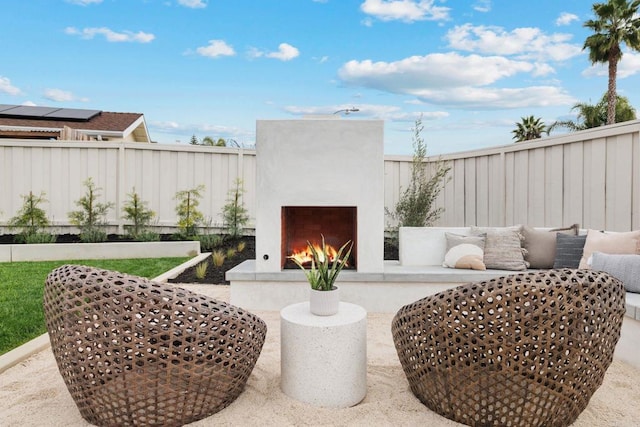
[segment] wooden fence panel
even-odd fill
[[[579,223],[582,228],[621,230],[640,229],[640,120],[585,131],[505,146],[441,156],[427,161],[445,160],[452,166],[449,178],[435,204],[446,209],[436,225],[447,226],[475,225],[500,226],[522,223],[537,226],[555,226]],[[90,176],[101,189],[101,201],[112,201],[117,205],[108,215],[109,222],[120,227],[123,223],[122,208],[133,187],[157,214],[157,225],[175,227],[175,193],[203,184],[205,188],[200,206],[203,214],[217,224],[222,222],[221,212],[236,179],[241,179],[244,187],[244,203],[249,212],[251,227],[255,219],[256,151],[230,148],[126,143],[59,141],[0,140],[0,233],[5,232],[5,224],[22,206],[22,194],[45,192],[49,202],[43,206],[55,225],[68,226],[68,212],[77,209],[75,202],[85,193],[84,182]],[[386,156],[384,168],[385,179],[384,196],[385,206],[392,211],[409,183],[411,175],[411,156]]]

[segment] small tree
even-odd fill
[[[8,225],[10,229],[20,229],[19,233],[15,238],[16,242],[21,243],[55,243],[56,236],[43,232],[44,228],[48,227],[50,223],[46,216],[45,211],[39,207],[40,204],[47,202],[44,191],[38,197],[30,191],[28,195],[20,195],[23,199],[23,205],[16,215],[9,220]]]
[[[176,211],[178,218],[178,226],[182,238],[191,238],[197,235],[197,226],[201,224],[204,220],[204,215],[198,210],[199,200],[202,196],[201,192],[205,190],[203,185],[200,185],[193,189],[178,191],[175,196],[175,198],[178,202],[176,207]]]
[[[200,144],[198,140],[198,139],[195,134],[193,134],[190,139],[190,145],[198,145]]]
[[[106,213],[114,206],[112,202],[104,203],[97,202],[101,188],[95,186],[91,177],[83,182],[86,189],[86,194],[74,203],[82,209],[68,213],[69,221],[80,228],[80,238],[82,242],[102,242],[107,240],[107,235],[103,228],[106,224]]]
[[[236,179],[234,187],[230,192],[226,203],[223,208],[223,223],[230,238],[236,239],[242,236],[244,227],[247,223],[249,219],[248,211],[245,207],[242,199],[242,195],[244,192],[243,184],[241,179]]]
[[[423,127],[421,119],[417,119],[415,123],[413,142],[414,153],[412,163],[410,184],[403,192],[393,212],[386,211],[393,218],[397,220],[398,226],[409,226],[420,227],[432,225],[440,216],[444,210],[443,208],[436,208],[434,204],[446,181],[447,175],[451,168],[446,162],[439,160],[435,163],[435,172],[431,177],[427,176],[426,165],[425,161],[427,150],[426,144],[421,136]]]
[[[132,223],[124,226],[124,228],[127,233],[132,239],[142,241],[152,241],[159,240],[159,235],[148,230],[151,220],[155,217],[155,212],[147,208],[147,202],[144,202],[136,192],[135,193],[135,188],[127,195],[129,199],[125,201],[123,209],[124,214],[124,218]]]

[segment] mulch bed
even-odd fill
[[[230,258],[226,257],[224,262],[221,266],[217,267],[213,264],[213,257],[209,256],[206,260],[209,264],[205,276],[200,280],[196,275],[196,267],[194,266],[187,269],[175,278],[167,280],[170,282],[177,283],[196,283],[219,284],[230,284],[225,279],[225,275],[226,271],[238,265],[246,260],[255,259],[255,238],[252,236],[246,236],[237,240],[231,240],[225,239],[223,244],[214,250],[221,250],[226,253],[228,249],[232,249],[237,248],[240,241],[245,242],[245,249],[241,252],[236,252],[234,256]]]

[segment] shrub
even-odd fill
[[[196,237],[200,242],[201,251],[205,252],[209,252],[216,248],[221,246],[223,242],[223,237],[219,235],[213,234],[204,234]]]
[[[214,266],[219,267],[223,265],[226,258],[226,256],[224,252],[220,250],[215,250],[212,254],[212,258]]]
[[[447,175],[451,168],[449,164],[440,160],[435,163],[435,172],[431,177],[427,176],[425,160],[427,149],[421,134],[423,127],[421,119],[417,119],[415,123],[413,142],[414,152],[411,171],[411,180],[408,187],[403,192],[393,212],[386,211],[393,219],[397,220],[397,226],[412,226],[416,227],[431,226],[441,215],[444,209],[435,207],[434,203],[446,183]]]
[[[22,195],[23,201],[23,205],[16,215],[9,220],[8,225],[10,229],[21,229],[15,239],[19,243],[55,243],[56,236],[42,230],[50,225],[49,221],[44,210],[39,207],[40,204],[46,202],[44,191],[38,197],[30,191],[28,195]]]
[[[236,249],[234,248],[228,248],[226,252],[226,257],[229,259],[233,258],[236,254]]]
[[[236,179],[234,189],[230,190],[227,202],[223,208],[223,223],[228,236],[233,239],[236,239],[242,236],[244,227],[248,223],[249,217],[247,209],[244,207],[244,203],[242,199],[242,195],[244,192],[243,184],[241,179]]]
[[[128,198],[123,205],[124,218],[132,223],[124,225],[124,228],[128,236],[135,240],[142,241],[156,241],[160,239],[159,234],[149,231],[149,225],[151,221],[155,216],[155,212],[147,208],[147,202],[144,202],[133,188],[132,193],[127,194]]]
[[[201,211],[198,210],[199,200],[202,196],[201,192],[205,190],[203,185],[199,185],[198,187],[191,189],[176,192],[175,198],[178,202],[176,208],[176,212],[178,217],[178,221],[177,225],[180,230],[180,235],[182,238],[189,239],[197,235],[197,226],[201,224],[204,220],[204,216]]]
[[[195,273],[196,277],[200,280],[203,280],[206,276],[209,265],[207,261],[205,261],[198,264],[195,269]]]
[[[82,209],[77,211],[73,211],[68,214],[70,222],[80,228],[80,240],[83,242],[102,242],[107,240],[107,235],[104,229],[106,222],[106,215],[109,209],[113,207],[113,203],[100,203],[97,201],[101,188],[96,187],[90,176],[84,183],[86,190],[86,194],[74,203]]]

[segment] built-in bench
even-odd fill
[[[471,234],[471,227],[400,227],[399,232],[399,260],[396,266],[387,265],[384,271],[394,271],[408,279],[428,283],[449,283],[456,285],[471,282],[475,282],[505,275],[521,273],[520,271],[498,270],[493,269],[481,270],[453,269],[443,266],[447,246],[445,234],[447,232],[466,236]],[[640,320],[640,294],[626,292],[627,316]],[[580,230],[579,234],[586,234],[587,230]],[[540,230],[550,230],[547,228],[536,228]]]
[[[469,227],[445,228],[426,227],[424,228],[400,229],[399,250],[399,261],[384,261],[382,270],[378,272],[362,272],[350,270],[343,270],[338,279],[341,300],[363,306],[368,312],[395,312],[403,306],[424,297],[463,284],[519,273],[518,271],[488,269],[484,271],[447,268],[442,266],[446,247],[445,230],[460,234],[469,234]],[[250,310],[280,310],[287,305],[308,300],[309,285],[302,271],[298,269],[273,272],[265,272],[257,271],[255,260],[248,260],[228,271],[225,278],[231,282],[231,303]],[[640,320],[640,295],[628,294],[627,301],[628,315]]]

